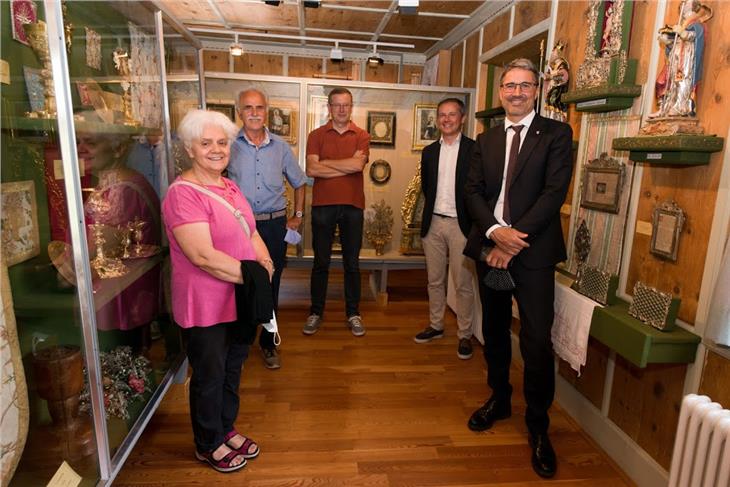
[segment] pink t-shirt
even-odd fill
[[[190,262],[176,241],[172,230],[181,225],[206,221],[209,225],[211,237],[214,248],[238,260],[255,260],[255,254],[251,241],[246,236],[240,224],[231,211],[219,202],[189,186],[183,185],[176,185],[169,189],[162,205],[162,210],[166,231],[170,244],[172,271],[172,303],[174,320],[183,328],[212,326],[219,323],[235,321],[237,319],[234,284],[220,280]],[[205,187],[228,200],[236,209],[240,210],[253,233],[256,227],[251,208],[235,183],[224,177],[225,188],[210,186]]]

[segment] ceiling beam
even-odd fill
[[[385,13],[374,33],[371,39],[373,41],[377,41],[380,35],[388,24],[398,5],[398,0],[392,0],[392,1],[387,13]]]
[[[180,34],[197,49],[202,49],[202,44],[198,38],[179,20],[173,15],[169,11],[162,2],[156,0],[152,0],[151,4],[165,15],[165,19],[173,28],[176,31]]]
[[[222,24],[228,29],[230,26],[228,22],[225,17],[220,10],[214,0],[207,0],[208,4],[219,19]]]
[[[353,6],[341,4],[327,4],[323,3],[320,7],[337,10],[343,10],[367,12],[372,13],[384,13],[392,12],[390,8],[386,9],[382,8]],[[428,12],[418,11],[416,15],[427,17],[440,17],[460,19],[465,19],[470,18],[470,14],[459,14],[435,12]],[[423,4],[421,8],[426,7]]]
[[[298,23],[300,36],[304,37],[306,34],[306,29],[305,12],[304,5],[302,0],[297,0],[298,14]],[[300,40],[300,45],[304,46],[306,43],[304,39]]]

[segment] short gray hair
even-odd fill
[[[202,138],[202,134],[206,127],[220,127],[224,132],[230,141],[234,140],[239,131],[238,127],[223,113],[207,110],[195,109],[188,112],[184,117],[178,126],[177,135],[187,149],[191,148],[193,142]]]
[[[509,71],[516,69],[520,69],[524,70],[529,71],[533,74],[536,83],[539,83],[540,78],[540,74],[537,69],[534,63],[530,60],[526,58],[518,58],[513,60],[504,66],[504,70],[500,77],[500,85],[504,78]]]
[[[268,107],[268,98],[266,94],[262,90],[255,88],[250,87],[239,91],[236,96],[235,103],[236,111],[240,112],[241,107],[240,106],[240,101],[242,96],[249,93],[257,93],[263,97],[266,106]]]

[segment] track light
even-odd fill
[[[419,0],[398,0],[399,13],[405,15],[416,15],[419,3]]]
[[[384,60],[380,57],[377,54],[377,44],[373,44],[373,50],[371,54],[367,59],[367,65],[370,67],[374,68],[379,66],[380,65],[384,64]]]
[[[278,6],[282,3],[281,2],[280,0],[264,0],[264,3],[267,5],[274,6]]]
[[[335,46],[331,49],[330,54],[330,60],[334,63],[339,63],[344,61],[344,57],[343,54],[342,49],[339,48],[339,44],[336,40],[335,42]]]
[[[235,34],[235,39],[234,43],[229,46],[229,51],[230,55],[238,57],[242,56],[244,52],[243,46],[238,42],[238,34]]]
[[[306,8],[316,8],[320,7],[320,0],[304,0],[302,5]]]

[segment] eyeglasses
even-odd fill
[[[502,84],[501,87],[507,92],[514,92],[519,86],[522,92],[527,91],[537,86],[537,83],[527,82],[523,82],[521,83],[510,83]]]
[[[352,107],[352,104],[330,104],[330,106],[331,108],[340,110],[341,109],[348,109]]]

